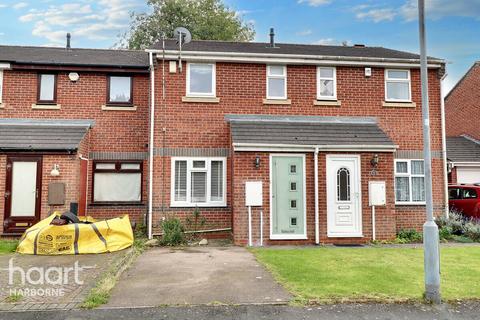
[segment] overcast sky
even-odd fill
[[[275,27],[277,42],[287,42],[329,44],[340,44],[345,41],[350,44],[362,43],[371,46],[381,46],[418,53],[418,28],[416,0],[226,0],[226,3],[247,21],[253,23],[257,32],[255,41],[268,41],[268,28]],[[72,45],[78,47],[110,48],[118,41],[118,36],[127,30],[131,12],[144,12],[148,10],[144,0],[28,0],[22,1],[0,0],[0,44],[33,45],[64,45],[66,32],[72,32]],[[428,54],[448,60],[446,85],[447,91],[453,86],[476,60],[480,60],[480,0],[426,0],[428,17],[427,25],[428,39]]]

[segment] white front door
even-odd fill
[[[327,155],[326,173],[327,193],[327,233],[328,237],[363,237],[362,226],[361,201],[360,157],[353,155]]]
[[[14,161],[12,165],[12,176],[11,199],[11,217],[30,217],[35,216],[36,211],[37,189],[37,162]]]

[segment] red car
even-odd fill
[[[480,184],[459,184],[457,185],[449,185],[449,204],[450,210],[455,210],[461,212],[465,217],[469,218],[473,218],[480,219]]]

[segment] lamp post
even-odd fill
[[[429,110],[428,87],[428,77],[425,30],[425,0],[418,0],[419,20],[419,26],[421,73],[422,109],[424,152],[425,184],[426,216],[427,220],[423,226],[424,244],[424,258],[425,280],[425,299],[433,303],[441,303],[440,288],[440,272],[439,249],[439,239],[438,228],[434,220],[433,211],[432,184],[431,156],[430,139],[430,123]]]

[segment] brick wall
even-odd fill
[[[458,136],[465,134],[470,136],[476,139],[480,139],[480,126],[478,126],[478,122],[473,120],[480,118],[480,62],[476,62],[463,78],[452,90],[445,99],[446,131],[447,136]]]
[[[59,72],[57,80],[57,104],[62,105],[60,110],[34,110],[31,105],[36,103],[37,95],[37,72],[29,71],[5,70],[3,84],[3,98],[4,108],[0,110],[0,118],[86,119],[95,120],[95,125],[85,137],[79,147],[78,154],[88,158],[90,152],[109,153],[108,157],[115,159],[117,153],[130,152],[136,152],[143,153],[147,151],[148,144],[149,84],[149,74],[137,74],[133,76],[133,104],[138,107],[136,111],[110,111],[102,110],[102,105],[106,105],[107,93],[107,73],[97,72],[79,72],[80,78],[77,82],[71,82],[68,78],[68,72]],[[78,202],[79,162],[75,156],[44,155],[43,160],[42,208],[42,217],[46,216],[51,210],[68,210],[70,202]],[[127,213],[131,215],[132,220],[143,221],[146,200],[148,162],[144,160],[143,199],[144,204],[139,206],[91,206],[92,178],[92,161],[89,161],[88,180],[88,203],[87,214],[102,218],[112,217]],[[65,206],[57,207],[48,207],[47,202],[47,188],[50,181],[59,181],[66,182],[67,202]],[[6,155],[0,155],[0,199],[4,198],[5,173],[1,171],[6,163]],[[59,164],[61,175],[57,177],[50,177],[50,172],[54,163]],[[4,204],[2,199],[0,206],[0,220],[4,218]]]

